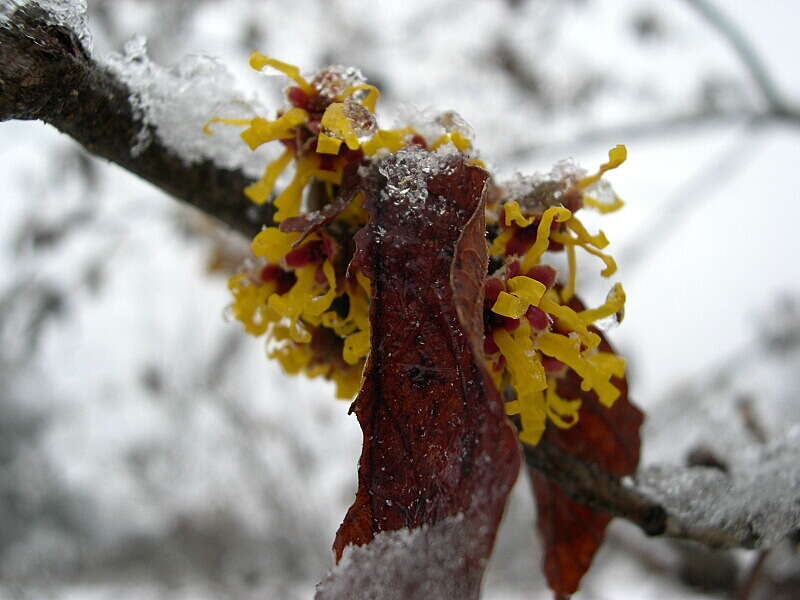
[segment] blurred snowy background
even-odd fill
[[[609,177],[628,206],[618,214],[586,220],[607,232],[629,298],[625,323],[610,335],[630,361],[631,394],[651,415],[645,434],[645,462],[682,462],[697,444],[757,442],[754,431],[772,439],[800,423],[800,267],[799,122],[771,116],[764,94],[726,35],[697,9],[706,2],[625,0],[400,1],[88,0],[88,22],[96,58],[120,52],[131,38],[144,35],[152,61],[183,72],[174,93],[200,96],[230,86],[221,71],[229,69],[243,100],[276,109],[282,80],[248,71],[247,58],[254,48],[310,71],[332,63],[358,66],[383,91],[381,121],[387,125],[418,109],[455,109],[475,128],[477,145],[500,178],[544,169],[569,156],[592,170],[615,143],[627,143],[630,161]],[[74,142],[40,123],[0,123],[0,231],[0,599],[308,598],[331,563],[330,544],[353,494],[361,432],[328,384],[286,377],[264,357],[264,347],[225,319],[226,277],[247,246],[134,177],[87,155]],[[645,537],[629,525],[615,523],[578,598],[734,598],[756,557],[747,553],[718,553]],[[796,0],[717,0],[717,5],[745,37],[785,99],[800,102]],[[523,477],[508,511],[485,589],[488,599],[545,598],[531,500]],[[750,598],[800,598],[800,563],[789,545],[768,555]],[[592,277],[598,266],[586,260],[580,272],[592,303],[602,299],[611,284]],[[176,132],[198,131],[197,115],[170,114]],[[142,39],[128,46],[128,57],[142,55]],[[257,171],[271,149],[244,165]],[[231,165],[249,158],[232,151]]]

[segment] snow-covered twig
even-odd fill
[[[652,466],[640,471],[635,480],[630,482],[619,480],[545,442],[538,447],[539,452],[526,452],[527,463],[558,483],[575,500],[633,522],[649,535],[691,540],[716,548],[770,548],[800,528],[800,459],[797,441],[800,436],[800,429],[768,445],[744,446],[740,452],[726,461],[727,470],[706,467]]]
[[[222,167],[210,159],[188,161],[156,136],[141,152],[132,152],[148,124],[143,122],[142,112],[132,105],[130,88],[114,73],[94,60],[86,50],[77,33],[53,18],[32,2],[15,10],[0,27],[0,120],[42,120],[73,138],[92,154],[109,160],[155,185],[170,195],[189,204],[251,238],[263,225],[271,220],[270,210],[260,214],[242,192],[252,179],[240,169]]]

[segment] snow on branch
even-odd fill
[[[635,479],[619,480],[545,442],[538,447],[540,452],[525,452],[528,464],[559,484],[570,497],[593,508],[605,511],[636,524],[647,534],[695,541],[716,548],[769,548],[800,530],[800,429],[794,429],[785,437],[765,446],[746,446],[728,457],[721,467],[693,466],[689,467],[656,465],[640,470]]]
[[[783,438],[765,446],[746,446],[736,453],[725,457],[724,469],[713,467],[693,467],[687,468],[654,466],[643,470],[637,477],[637,488],[642,494],[661,503],[673,520],[666,534],[678,537],[700,537],[711,543],[716,539],[720,546],[740,546],[748,548],[770,548],[800,528],[800,429],[794,428]]]
[[[46,4],[26,3],[3,15],[0,25],[0,120],[42,120],[76,140],[90,153],[109,160],[155,185],[167,193],[222,221],[250,238],[272,219],[270,209],[259,211],[241,192],[253,179],[251,172],[221,161],[220,157],[206,154],[195,138],[188,137],[183,146],[169,143],[180,138],[181,126],[173,128],[171,137],[157,129],[159,117],[163,122],[176,115],[164,109],[161,113],[148,113],[148,100],[154,97],[145,75],[152,75],[150,83],[172,84],[161,97],[165,98],[179,84],[161,70],[144,61],[143,56],[129,57],[138,70],[120,68],[121,61],[104,65],[95,60],[86,48],[86,35],[59,16],[46,11]],[[213,65],[201,60],[189,64],[184,85],[201,71],[213,70]]]

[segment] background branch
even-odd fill
[[[764,106],[760,108],[738,108],[734,109],[702,107],[695,111],[680,113],[657,119],[630,122],[612,126],[586,130],[572,137],[554,142],[541,142],[516,146],[504,158],[517,159],[550,152],[574,151],[574,147],[604,143],[614,139],[630,142],[636,139],[682,134],[700,127],[728,124],[746,123],[751,129],[773,123],[778,123],[800,128],[800,106],[784,98],[760,56],[747,38],[722,11],[707,0],[685,0],[730,46],[752,79],[764,101]]]
[[[153,142],[135,157],[130,151],[145,126],[130,101],[131,90],[111,72],[93,60],[82,46],[75,33],[64,27],[53,23],[40,8],[26,6],[15,11],[0,29],[0,121],[15,119],[44,121],[76,140],[91,154],[110,160],[154,185],[170,195],[189,204],[249,237],[258,232],[263,224],[271,222],[271,208],[259,210],[241,192],[252,180],[239,170],[220,168],[210,160],[189,164],[159,141],[152,131]]]

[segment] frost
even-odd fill
[[[474,139],[474,132],[472,128],[463,117],[455,111],[451,110],[442,112],[427,108],[423,109],[410,104],[400,106],[398,110],[398,126],[410,126],[431,144],[445,134],[457,132],[470,140]]]
[[[600,179],[589,186],[584,190],[586,194],[593,197],[602,204],[610,206],[614,204],[617,197],[610,183],[604,179]]]
[[[570,160],[561,160],[547,173],[535,173],[531,175],[523,175],[517,172],[511,180],[502,184],[507,194],[505,201],[517,201],[523,209],[523,213],[528,215],[537,214],[542,214],[548,207],[561,205],[568,190],[574,185],[576,181],[585,176],[586,172]]]
[[[404,203],[419,204],[424,204],[428,198],[427,182],[434,176],[449,168],[452,163],[447,153],[432,152],[418,147],[402,149],[395,153],[387,156],[378,164],[378,170],[386,179],[386,187],[381,193],[383,199],[398,198]]]
[[[92,52],[92,40],[86,18],[87,4],[86,0],[11,0],[0,7],[0,25],[17,9],[23,7],[37,7],[52,17],[52,23],[66,27],[74,32],[87,52]]]
[[[712,468],[700,467],[689,468],[658,466],[647,468],[638,475],[637,482],[640,491],[662,504],[668,512],[677,516],[685,527],[698,530],[720,530],[751,547],[770,547],[800,528],[800,428],[796,427],[784,438],[767,446],[741,448],[732,455],[726,456],[727,472]]]
[[[187,56],[172,68],[165,68],[154,63],[148,58],[146,39],[140,35],[127,42],[121,55],[112,55],[106,64],[131,89],[130,101],[143,126],[131,151],[134,156],[143,153],[152,142],[152,131],[162,143],[189,164],[209,160],[224,168],[241,168],[249,174],[258,174],[263,167],[264,156],[251,152],[239,137],[241,127],[217,125],[213,128],[213,136],[203,133],[203,126],[214,116],[242,118],[249,118],[267,112],[237,91],[233,77],[222,64],[213,58],[202,56]]]
[[[475,580],[464,575],[475,566],[467,564],[466,557],[472,555],[481,538],[470,531],[462,514],[444,519],[433,525],[380,533],[366,546],[347,546],[340,561],[317,587],[316,600],[347,598],[353,600],[364,599],[405,600],[421,598],[473,598],[477,585]]]
[[[320,95],[333,101],[351,87],[366,83],[366,78],[358,68],[339,65],[332,65],[318,72],[311,81],[312,86],[317,89]]]

